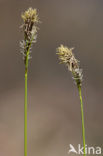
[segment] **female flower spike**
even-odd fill
[[[73,76],[73,78],[76,82],[77,86],[81,85],[79,86],[81,86],[82,80],[83,74],[82,76],[82,71],[79,67],[79,65],[78,60],[77,60],[72,52],[72,50],[75,48],[69,48],[65,46],[61,45],[59,45],[61,46],[57,48],[57,53],[59,57],[60,61],[60,63],[64,63],[68,68],[68,70],[72,72]]]

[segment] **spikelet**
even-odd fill
[[[79,68],[79,64],[77,59],[75,57],[72,51],[73,51],[74,48],[69,48],[65,46],[61,45],[59,45],[61,46],[57,48],[57,54],[59,57],[60,63],[64,63],[67,67],[69,71],[71,71],[73,75],[73,79],[74,79],[78,87],[79,84],[81,86],[83,76],[82,73],[82,69]]]
[[[26,58],[28,55],[28,59],[32,57],[30,55],[33,43],[35,43],[37,38],[37,31],[38,29],[37,24],[39,23],[38,12],[37,14],[37,9],[35,9],[29,8],[28,10],[23,13],[22,12],[21,18],[22,16],[23,22],[24,22],[22,26],[24,34],[24,40],[20,42],[21,52],[23,54],[24,64],[26,60]]]

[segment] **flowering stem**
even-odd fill
[[[86,156],[85,141],[85,134],[84,119],[83,104],[81,90],[82,78],[83,76],[82,71],[79,66],[78,60],[77,60],[72,52],[73,48],[69,48],[65,46],[61,45],[59,45],[61,46],[57,48],[57,53],[62,64],[63,62],[67,67],[70,72],[72,72],[73,76],[73,78],[75,81],[75,82],[77,85],[79,93],[81,106],[81,111],[82,125],[82,129],[83,141],[83,145],[84,149],[83,147],[84,152],[84,156]]]
[[[84,116],[83,107],[83,103],[81,91],[81,86],[79,84],[78,87],[79,93],[81,105],[81,111],[82,125],[82,129],[83,141],[83,145],[84,149],[83,147],[84,152],[84,156],[86,156],[85,147],[85,131],[84,120]]]
[[[24,36],[24,40],[20,43],[21,49],[24,51],[22,51],[25,67],[25,95],[24,110],[24,156],[27,156],[27,94],[28,88],[27,90],[28,74],[28,61],[30,58],[30,54],[32,46],[32,44],[36,42],[37,28],[37,24],[39,23],[39,19],[38,14],[36,9],[29,8],[29,9],[24,12],[21,16],[23,20],[23,22],[24,22],[22,26],[23,28]]]
[[[25,64],[25,97],[24,110],[24,156],[27,156],[27,83],[28,69],[28,52],[26,57]]]

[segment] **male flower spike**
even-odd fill
[[[37,34],[37,24],[39,23],[38,12],[37,14],[37,9],[35,9],[29,8],[28,10],[24,12],[21,16],[23,20],[23,22],[24,22],[22,26],[23,28],[24,35],[24,39],[21,43],[20,41],[20,45],[22,49],[21,51],[23,55],[25,65],[26,63],[26,58],[27,56],[29,60],[30,56],[31,50],[32,47],[32,44],[36,42]]]
[[[60,63],[63,63],[67,66],[68,70],[72,72],[73,78],[76,82],[77,86],[81,85],[79,86],[81,86],[82,80],[83,74],[82,76],[82,71],[79,67],[79,65],[78,61],[75,57],[72,51],[73,51],[74,48],[69,48],[65,46],[61,45],[59,45],[61,46],[57,48],[57,53],[59,57],[60,61]]]

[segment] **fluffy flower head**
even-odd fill
[[[57,53],[59,57],[61,63],[67,64],[66,65],[70,71],[72,71],[76,68],[78,68],[78,62],[75,58],[73,52],[72,54],[72,50],[75,48],[69,48],[65,46],[61,45],[59,45],[61,46],[57,48]]]
[[[61,46],[57,48],[57,54],[59,57],[60,63],[64,63],[68,68],[68,70],[72,72],[73,76],[73,80],[74,78],[75,80],[77,84],[77,85],[81,85],[83,74],[82,76],[82,71],[79,67],[79,65],[78,61],[75,57],[72,51],[73,51],[74,48],[69,48],[65,46],[61,45],[59,45]]]
[[[21,16],[24,21],[25,22],[29,20],[32,20],[30,21],[34,22],[38,23],[39,20],[37,12],[37,9],[35,9],[29,8],[28,10],[24,12]]]
[[[37,9],[35,9],[29,8],[28,10],[24,12],[21,16],[23,20],[23,25],[22,25],[24,36],[24,40],[23,40],[20,42],[21,52],[23,55],[24,63],[26,63],[26,59],[27,57],[30,58],[32,57],[30,55],[33,43],[35,43],[37,38],[37,31],[38,29],[37,24],[39,23],[39,19],[37,11]]]

